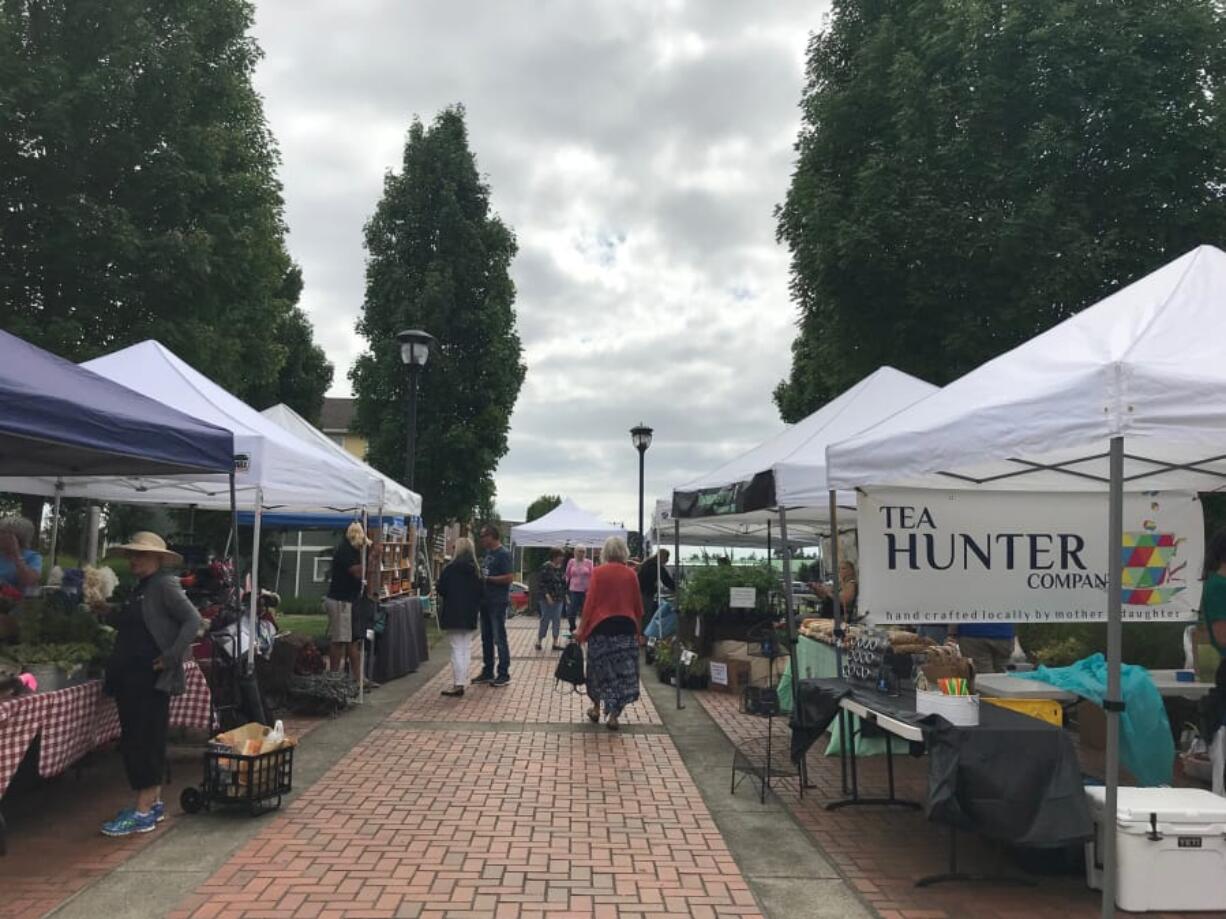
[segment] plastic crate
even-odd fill
[[[982,696],[982,701],[1038,719],[1059,727],[1063,726],[1063,709],[1060,703],[1052,700],[1012,699]]]
[[[185,788],[179,801],[187,813],[196,813],[216,805],[245,807],[253,816],[280,806],[283,796],[292,790],[292,778],[294,745],[288,745],[277,750],[255,755],[240,755],[227,748],[206,750],[204,757],[204,772],[202,786]]]

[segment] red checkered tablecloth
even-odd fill
[[[62,690],[25,696],[0,703],[0,797],[4,794],[13,775],[35,737],[41,734],[38,774],[46,778],[62,773],[74,762],[92,750],[118,738],[120,734],[118,715],[114,702],[103,694],[101,681],[95,680]],[[202,673],[193,662],[185,666],[187,688],[184,694],[172,698],[170,706],[170,725],[212,732],[213,722],[209,690]]]

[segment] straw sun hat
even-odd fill
[[[129,543],[111,547],[106,554],[108,558],[115,557],[127,557],[135,553],[148,553],[160,555],[163,566],[180,566],[184,563],[182,556],[168,549],[163,538],[153,532],[141,531],[133,534]]]

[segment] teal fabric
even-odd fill
[[[1120,718],[1120,754],[1122,764],[1145,786],[1169,785],[1172,781],[1175,750],[1173,738],[1162,697],[1146,669],[1137,665],[1121,664],[1121,688],[1125,709]],[[1067,667],[1051,668],[1041,666],[1034,671],[1012,673],[1014,677],[1042,681],[1101,705],[1106,692],[1107,664],[1102,653],[1096,653]]]

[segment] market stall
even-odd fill
[[[227,466],[233,473],[186,475],[138,468],[133,474],[115,468],[98,475],[84,475],[71,468],[61,473],[47,467],[27,470],[16,477],[0,479],[0,490],[60,497],[81,497],[99,501],[230,510],[234,502],[254,513],[253,544],[259,545],[262,516],[268,510],[359,514],[375,488],[371,475],[296,437],[217,385],[156,341],[146,341],[82,364],[83,369],[161,404],[163,411],[175,410],[228,433],[233,444]],[[256,631],[258,593],[253,590],[248,614],[250,631]],[[259,553],[252,553],[252,583],[259,583]],[[254,659],[255,643],[249,643],[249,658]]]
[[[65,361],[5,332],[0,332],[0,475],[0,490],[60,495],[62,481],[105,481],[120,476],[216,480],[229,508],[234,479],[234,437],[229,430],[178,411],[89,370]],[[39,773],[44,776],[58,774],[91,749],[116,737],[118,726],[113,704],[102,698],[100,681],[92,680],[58,691],[19,695],[0,702],[0,796],[37,736],[40,749]],[[197,668],[188,667],[189,692],[175,702],[172,717],[180,724],[207,729],[211,723],[210,697]],[[5,649],[19,658],[31,655],[10,645]],[[3,852],[3,821],[0,817],[0,848]],[[86,626],[99,627],[82,613]],[[47,657],[47,645],[39,650]]]
[[[1218,395],[1226,382],[1226,368],[1217,338],[1204,332],[1220,323],[1222,298],[1226,290],[1226,252],[1204,245],[965,376],[879,426],[828,448],[831,487],[862,490],[861,501],[871,500],[874,488],[893,486],[926,491],[932,507],[964,492],[1003,492],[1036,497],[1046,493],[1096,496],[1100,531],[1084,549],[1094,560],[1084,568],[1099,577],[1054,579],[1055,574],[1080,574],[1073,561],[1058,558],[1052,581],[1036,581],[1036,600],[1047,600],[1049,591],[1073,590],[1068,599],[1088,618],[1107,621],[1105,814],[1117,812],[1121,708],[1121,624],[1125,617],[1177,619],[1195,615],[1197,558],[1184,557],[1192,576],[1178,591],[1168,584],[1171,541],[1143,520],[1126,530],[1127,501],[1148,492],[1183,493],[1218,490],[1226,480],[1226,410]],[[1114,832],[1105,832],[1102,915],[1114,915],[1117,878]],[[874,614],[887,616],[898,607],[865,599]],[[941,610],[915,604],[930,621],[940,621]],[[1203,534],[1183,531],[1178,537],[1191,540]],[[965,618],[968,610],[946,610]],[[1023,575],[1040,567],[1031,561]],[[1167,498],[1152,501],[1162,510]]]
[[[892,368],[882,367],[806,418],[708,474],[675,489],[672,496],[673,539],[678,551],[683,527],[752,527],[769,540],[776,537],[783,552],[783,584],[790,649],[788,679],[793,681],[799,670],[795,657],[797,628],[796,605],[793,589],[791,547],[796,526],[803,535],[840,534],[837,509],[841,507],[843,525],[854,529],[855,493],[831,491],[826,480],[826,445],[850,437],[931,394],[936,387]],[[841,634],[837,565],[827,567],[833,580],[834,616]],[[838,537],[830,543],[837,548]],[[771,528],[777,522],[777,535]]]
[[[366,517],[366,528],[376,534],[376,544],[371,549],[375,554],[367,566],[369,584],[373,586],[379,607],[375,620],[378,626],[371,662],[373,678],[381,683],[414,672],[428,657],[423,602],[414,596],[419,555],[417,547],[421,532],[421,496],[353,456],[287,406],[281,404],[264,410],[263,415],[305,442],[312,444],[369,475],[373,487],[366,506],[376,513]],[[288,525],[329,530],[344,528],[352,518],[344,515],[320,515],[286,518],[274,513],[266,516],[271,525]]]

